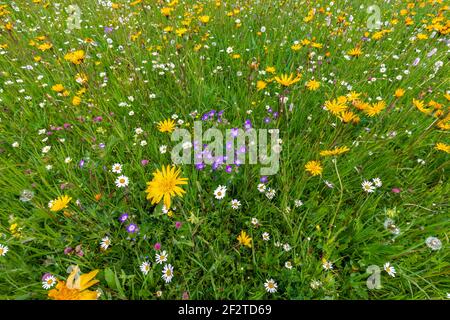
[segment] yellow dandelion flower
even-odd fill
[[[70,202],[72,198],[66,195],[62,196],[60,196],[56,199],[52,200],[50,203],[50,210],[54,212],[57,212],[68,207],[68,203]]]
[[[305,166],[305,170],[314,176],[321,175],[323,171],[323,167],[322,167],[320,162],[318,161],[309,161]]]
[[[403,96],[405,92],[405,90],[401,88],[399,88],[395,90],[394,96],[397,98],[399,98]]]
[[[77,65],[81,64],[84,60],[85,56],[85,54],[84,50],[78,50],[71,52],[67,53],[64,57],[65,60],[72,62],[72,63]]]
[[[199,19],[200,22],[205,24],[209,22],[210,21],[210,17],[206,15],[202,15],[204,16],[200,16]]]
[[[52,90],[59,93],[60,92],[64,91],[64,86],[61,84],[56,84],[52,86]]]
[[[311,80],[306,83],[306,88],[307,86],[308,90],[313,91],[317,90],[320,86],[320,82],[317,81],[313,79]]]
[[[266,67],[265,71],[268,73],[274,74],[276,72],[276,68],[271,66],[267,66],[269,67]]]
[[[248,236],[246,232],[242,230],[237,239],[240,245],[242,245],[246,246],[250,248],[252,247],[252,238]]]
[[[436,143],[435,148],[437,150],[445,152],[450,154],[450,145],[446,145],[446,144],[439,142],[440,143]]]
[[[266,88],[267,84],[265,81],[259,80],[256,85],[258,91],[262,90]]]

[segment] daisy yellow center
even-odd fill
[[[268,286],[270,289],[274,288],[274,284],[270,282],[269,281]]]
[[[122,178],[118,181],[121,183],[125,183],[125,179]]]
[[[166,276],[171,276],[171,274],[172,274],[170,269],[167,269],[166,274]]]
[[[4,249],[2,248],[0,248],[0,255],[2,255],[4,251]]]

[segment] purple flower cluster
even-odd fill
[[[223,122],[222,121],[222,116],[224,112],[224,110],[218,111],[217,113],[217,111],[213,109],[209,111],[202,115],[202,121],[208,121],[215,120],[219,123]]]
[[[264,123],[268,124],[269,123],[273,120],[277,119],[279,115],[280,114],[276,111],[273,111],[273,109],[269,107],[267,110],[268,116],[264,118]]]

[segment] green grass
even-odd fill
[[[115,1],[120,7],[112,10],[91,0],[77,1],[82,13],[81,28],[65,34],[68,1],[34,3],[28,0],[3,3],[9,13],[2,15],[0,70],[0,191],[0,242],[10,249],[0,260],[0,299],[47,299],[47,291],[42,288],[41,277],[48,272],[65,281],[69,265],[78,265],[84,273],[99,268],[97,289],[102,292],[101,299],[156,299],[156,292],[162,290],[162,299],[181,299],[184,291],[193,299],[445,299],[450,291],[448,242],[450,185],[448,181],[449,152],[434,149],[437,142],[449,145],[448,131],[436,124],[448,115],[449,71],[445,31],[434,33],[425,26],[449,23],[444,4],[432,3],[408,9],[405,1],[378,2],[382,20],[391,23],[382,30],[392,30],[377,41],[371,38],[377,30],[367,30],[367,1],[336,1],[331,8],[328,1],[229,1],[179,1],[169,19],[161,14],[158,2],[145,0],[133,6],[124,0]],[[211,109],[224,110],[223,122],[215,125],[222,130],[241,126],[249,118],[255,128],[278,128],[283,141],[279,173],[270,177],[267,186],[277,191],[272,201],[257,190],[261,165],[242,165],[232,174],[209,167],[199,172],[194,165],[182,165],[182,175],[189,179],[184,197],[174,199],[174,215],[169,217],[146,199],[144,191],[155,170],[171,163],[170,150],[174,145],[169,134],[157,131],[156,123],[177,114],[185,123],[179,127],[192,128],[194,119],[190,114],[197,109],[199,117]],[[352,92],[359,92],[364,102],[386,101],[387,107],[373,118],[347,104],[361,118],[358,124],[347,124],[323,108],[324,102]],[[258,92],[256,81],[267,81],[275,75],[260,73],[271,65],[278,75],[300,71],[303,79],[284,90],[274,81]],[[168,285],[161,279],[162,266],[155,263],[153,244],[159,242],[169,254],[168,262],[174,266],[174,278]],[[381,271],[381,289],[369,290],[366,285],[368,265],[383,267],[387,261],[398,271],[394,278]],[[65,214],[48,210],[48,202],[63,194],[73,197]],[[116,188],[110,166],[119,162],[130,182],[127,188]],[[413,99],[441,104],[442,115],[425,114],[413,105]],[[117,218],[125,211],[141,231],[131,238]],[[310,160],[320,160],[324,169],[321,176],[311,176],[303,167]],[[370,195],[362,190],[361,182],[378,177],[384,184]],[[85,50],[86,58],[78,66],[63,58],[71,50]],[[320,157],[319,151],[345,145],[351,150],[336,157]],[[290,49],[294,42],[314,38],[323,48]],[[252,248],[238,246],[237,236],[244,229],[254,239]],[[392,218],[401,233],[394,235],[382,225],[394,208],[396,213]],[[442,248],[433,252],[424,241],[432,235],[442,240]],[[266,106],[282,113],[275,121],[265,124]],[[266,293],[263,282],[272,278],[279,284],[277,293]],[[227,185],[227,195],[221,202],[212,195],[218,185]],[[183,38],[174,33],[190,15],[192,19]],[[318,90],[309,92],[304,83],[314,78],[322,84]],[[35,196],[28,203],[19,200],[22,190],[32,190]],[[72,105],[72,99],[81,88],[87,88],[79,106]],[[65,248],[81,245],[84,255],[64,254]],[[359,44],[363,55],[346,59],[345,54]],[[138,268],[145,259],[151,262],[151,271],[145,276]],[[66,97],[51,90],[54,84],[62,84],[69,92]],[[105,251],[99,250],[102,237],[109,236],[113,244]],[[86,73],[88,80],[83,86],[74,80],[77,73]],[[333,263],[334,269],[326,271],[322,266],[322,257]],[[242,202],[241,209],[233,210],[229,204],[233,198]],[[151,66],[172,63],[163,74]],[[22,231],[15,237],[9,229],[15,222]],[[317,10],[311,22],[303,21],[313,7]],[[43,52],[36,47],[48,41],[53,47]],[[324,13],[329,6],[331,25],[327,27]],[[201,25],[198,16],[208,15],[211,21]],[[393,97],[397,88],[405,89],[404,97]],[[115,31],[105,35],[103,26],[115,26]],[[71,128],[52,131],[51,126],[62,127],[67,122]],[[241,56],[236,59],[226,52],[228,47]],[[289,97],[284,108],[277,94]],[[315,290],[310,286],[314,279],[323,284]],[[41,129],[54,132],[51,136],[37,134]],[[243,9],[232,17],[226,14],[235,8]],[[269,232],[271,241],[262,241],[263,232]],[[444,63],[436,73],[433,69],[437,61]],[[166,154],[158,152],[161,145],[169,147]],[[260,227],[252,226],[252,217],[258,218]],[[275,244],[290,244],[290,252]],[[412,25],[405,25],[406,16],[414,19]],[[52,149],[44,155],[41,148],[49,145]],[[409,39],[423,33],[428,39]],[[135,136],[135,129],[141,127],[145,133]],[[438,49],[432,57],[426,57],[432,48]],[[140,31],[141,35],[133,42],[130,37]],[[251,62],[258,62],[258,71],[251,68]],[[444,21],[431,21],[440,13]],[[9,21],[14,25],[11,31],[4,27]],[[304,204],[298,208],[294,204],[298,198]],[[290,270],[284,266],[288,260],[294,267]],[[411,65],[418,56],[421,60],[417,66]],[[183,222],[180,229],[175,228],[175,221]],[[361,40],[366,31],[370,41]],[[162,31],[172,25],[173,32]],[[379,72],[383,63],[387,71]],[[324,182],[334,183],[329,189]],[[84,41],[90,37],[95,44]]]

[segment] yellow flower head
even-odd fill
[[[184,192],[186,191],[177,185],[183,185],[188,184],[187,178],[183,178],[179,177],[180,172],[181,170],[174,167],[170,167],[169,165],[166,167],[162,167],[161,172],[158,168],[157,171],[153,173],[153,180],[147,183],[148,188],[144,191],[147,193],[147,199],[151,201],[152,204],[159,203],[163,198],[164,202],[164,206],[169,210],[171,203],[171,197],[176,195],[182,197]]]
[[[262,90],[266,88],[267,84],[265,81],[259,80],[258,79],[256,86],[258,91]]]
[[[309,161],[305,166],[305,170],[314,176],[321,175],[323,170],[323,167],[322,167],[320,162],[318,161]]]
[[[332,114],[337,115],[342,112],[347,110],[347,105],[346,107],[345,102],[343,103],[335,99],[328,101],[325,102],[325,106],[327,110],[331,112]]]
[[[323,156],[333,156],[342,154],[348,152],[350,149],[348,147],[344,146],[340,147],[337,147],[331,150],[324,150],[320,152],[320,155]]]
[[[279,77],[277,76],[274,78],[276,82],[282,85],[283,86],[288,87],[298,82],[301,78],[301,74],[297,74],[296,78],[292,73],[288,75],[287,74],[283,74]]]
[[[76,51],[67,53],[64,57],[65,60],[72,62],[72,63],[77,65],[81,64],[84,60],[85,56],[85,54],[84,50],[78,50]]]
[[[70,202],[72,198],[66,195],[62,196],[61,196],[56,199],[51,201],[50,206],[50,210],[54,212],[57,212],[68,207],[68,203]]]
[[[99,280],[94,279],[97,274],[99,270],[94,270],[87,274],[80,274],[80,270],[78,266],[74,266],[66,282],[59,281],[55,289],[49,290],[48,297],[55,300],[97,300],[98,296],[96,291],[86,290],[89,288],[99,282]]]
[[[359,47],[355,47],[357,48],[354,48],[348,51],[348,55],[356,57],[360,57],[358,56],[362,55],[362,51]]]
[[[64,86],[61,84],[56,84],[52,86],[52,90],[56,92],[60,92],[64,91]]]
[[[440,143],[436,143],[435,149],[441,151],[445,152],[450,154],[450,145],[447,145],[443,143],[439,142]]]
[[[320,82],[317,81],[313,79],[311,80],[306,83],[306,88],[307,86],[308,90],[313,91],[317,90],[320,86]]]
[[[237,238],[239,244],[246,246],[250,248],[252,247],[252,238],[247,235],[245,231],[244,232],[243,229]]]
[[[206,15],[201,16],[199,18],[200,22],[204,23],[205,24],[209,22],[210,21],[210,17]]]
[[[394,94],[395,97],[398,98],[402,97],[404,95],[405,91],[405,90],[400,88],[396,90]]]
[[[164,7],[160,9],[161,14],[162,14],[167,17],[171,15],[171,14],[174,9],[170,7]]]
[[[161,121],[157,124],[158,126],[158,130],[161,132],[169,132],[169,133],[173,132],[173,131],[175,127],[175,122],[171,119],[166,119],[168,120]]]

